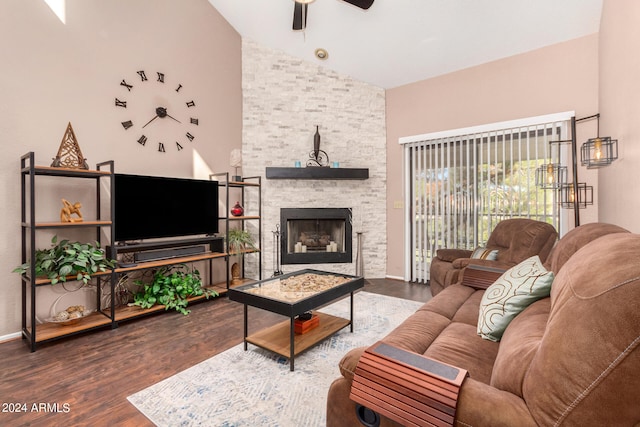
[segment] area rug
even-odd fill
[[[246,353],[241,344],[128,397],[129,401],[157,426],[201,426],[230,427],[235,426],[304,427],[325,426],[327,392],[332,381],[339,376],[338,363],[348,350],[361,346],[369,346],[388,333],[422,305],[418,302],[365,292],[354,294],[354,334],[347,327],[296,357],[294,373],[290,371],[288,359],[251,345]],[[326,313],[349,318],[349,297],[318,310]]]

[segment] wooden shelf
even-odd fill
[[[231,278],[230,284],[230,288],[240,287],[241,286],[257,282],[257,280],[253,279],[241,278],[236,280],[236,282],[234,282]]]
[[[252,216],[231,216],[227,218],[231,221],[236,220],[256,220],[260,219],[260,216],[254,215],[250,215]],[[223,219],[225,218],[220,218]]]
[[[237,256],[243,254],[243,255],[255,253],[259,253],[261,251],[258,249],[245,249],[241,251],[229,252],[228,255],[231,256]]]
[[[229,186],[240,187],[245,187],[250,186],[254,187],[258,187],[261,185],[258,183],[249,182],[243,181],[231,181],[227,183],[222,183],[222,185],[228,184]]]
[[[138,306],[129,306],[116,308],[115,313],[115,322],[129,320],[159,312],[167,311],[166,310],[164,305],[154,305],[153,307],[145,309]],[[222,296],[226,293],[226,282],[203,287],[206,289],[216,291],[219,295],[207,298],[210,299]],[[206,300],[206,296],[202,295],[203,296],[197,296],[186,298],[191,303]]]
[[[36,286],[51,285],[51,280],[46,277],[36,277],[33,283]],[[98,272],[91,274],[92,279],[94,277],[103,276],[111,274],[111,270],[108,270],[104,272]],[[66,277],[66,282],[57,282],[60,283],[67,283],[77,281],[77,276],[72,275]]]
[[[74,334],[96,328],[101,327],[109,326],[112,322],[110,318],[99,312],[94,312],[84,317],[76,324],[67,326],[53,323],[44,323],[36,325],[37,329],[36,342],[41,342],[65,336]],[[32,328],[26,328],[31,334]]]
[[[95,170],[79,169],[67,168],[44,166],[34,166],[34,173],[38,175],[60,176],[71,177],[93,177],[110,176],[111,172],[107,170]],[[29,167],[22,168],[22,173],[29,173]]]
[[[120,273],[160,267],[177,264],[187,263],[204,260],[227,257],[227,253],[210,252],[206,253],[183,257],[171,258],[154,261],[142,262],[130,267],[119,267],[115,269],[115,273]]]
[[[39,222],[35,223],[34,228],[65,228],[86,227],[90,227],[111,226],[113,221],[97,220],[88,220],[90,221],[74,222]],[[31,226],[27,223],[22,223],[22,226],[27,227]]]
[[[321,341],[327,338],[350,324],[350,320],[315,311],[313,313],[319,316],[319,326],[312,330],[304,334],[300,335],[296,334],[294,338],[294,357]],[[251,335],[246,338],[247,342],[268,350],[288,358],[290,357],[290,320],[285,321]]]

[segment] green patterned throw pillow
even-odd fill
[[[537,255],[524,261],[508,270],[484,292],[480,306],[477,331],[482,338],[494,341],[499,341],[510,322],[523,310],[537,300],[549,296],[551,287],[554,277],[553,272],[546,270]]]

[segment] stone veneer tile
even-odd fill
[[[361,82],[244,39],[243,44],[243,175],[263,177],[262,209],[263,217],[263,271],[266,278],[272,273],[274,256],[272,234],[280,220],[280,208],[303,207],[345,207],[353,209],[354,253],[353,263],[345,264],[283,265],[281,270],[288,272],[304,268],[314,268],[348,274],[355,274],[356,231],[363,231],[363,248],[364,272],[366,277],[384,277],[386,273],[386,155],[385,94],[383,89]],[[293,166],[296,160],[304,165],[313,146],[313,135],[317,125],[319,126],[322,150],[326,151],[331,161],[338,161],[341,167],[369,168],[370,179],[361,181],[313,180],[264,180],[266,166]]]

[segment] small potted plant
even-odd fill
[[[258,250],[252,236],[247,230],[241,229],[231,229],[228,233],[227,247],[230,255],[237,255],[242,258],[247,250]],[[231,268],[232,278],[232,284],[238,284],[240,281],[240,267],[238,263],[234,263]]]
[[[36,277],[46,276],[53,284],[70,280],[78,280],[87,284],[93,274],[115,268],[116,261],[107,258],[104,251],[98,242],[90,243],[71,242],[67,240],[58,241],[55,235],[51,241],[52,245],[50,249],[36,250],[34,263]],[[28,273],[32,265],[28,262],[15,268],[13,272],[24,274]]]

